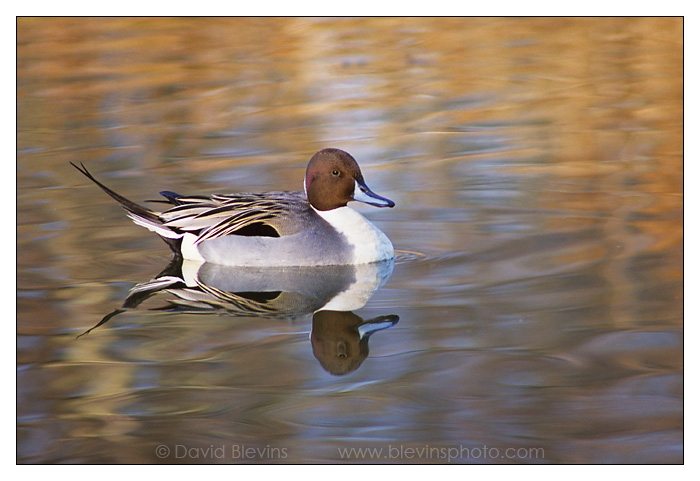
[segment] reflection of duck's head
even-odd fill
[[[398,320],[398,316],[393,315],[383,316],[367,321],[348,311],[319,311],[314,314],[311,335],[311,341],[314,355],[326,371],[334,375],[345,375],[357,369],[367,357],[369,353],[368,341],[371,333],[393,326]]]

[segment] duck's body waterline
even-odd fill
[[[298,266],[363,264],[394,258],[394,249],[388,237],[362,215],[347,206],[348,201],[357,200],[379,207],[394,207],[394,202],[373,193],[366,185],[358,165],[350,155],[337,149],[324,149],[313,156],[309,163],[304,181],[305,192],[276,192],[264,194],[240,194],[186,197],[170,192],[161,193],[173,207],[165,212],[156,212],[131,202],[100,183],[84,168],[74,166],[119,202],[134,222],[160,235],[176,254],[186,259],[232,266]]]

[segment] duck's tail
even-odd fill
[[[127,199],[109,188],[96,179],[86,168],[82,163],[78,166],[72,162],[69,163],[118,202],[127,211],[127,215],[138,225],[142,226],[159,235],[169,246],[176,255],[181,255],[180,250],[181,240],[184,234],[164,225],[164,220],[160,217],[159,213],[146,208]]]

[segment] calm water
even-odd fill
[[[682,20],[676,19],[104,19],[20,19],[18,23],[18,179],[17,461],[23,463],[419,462],[424,463],[677,463],[683,460]],[[82,162],[103,182],[136,202],[154,198],[161,189],[192,193],[301,189],[306,161],[324,146],[346,149],[358,159],[370,187],[398,203],[394,210],[355,206],[392,238],[400,256],[382,270],[273,273],[199,270],[200,295],[229,292],[226,303],[170,291],[127,301],[127,308],[83,337],[75,338],[124,304],[131,288],[155,278],[170,262],[169,249],[158,237],[131,223],[117,205],[67,163]],[[313,313],[329,298],[358,279],[366,280],[364,300],[349,308]]]

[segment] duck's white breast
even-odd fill
[[[363,264],[394,258],[394,249],[392,243],[386,235],[362,215],[349,207],[345,206],[323,212],[313,209],[338,232],[345,237],[353,252],[353,264]]]

